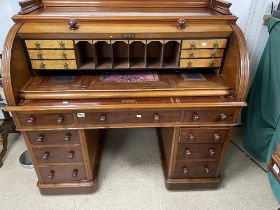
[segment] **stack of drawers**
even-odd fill
[[[45,184],[65,182],[71,182],[78,181],[87,180],[84,163],[83,153],[81,148],[79,135],[78,131],[42,131],[25,132],[26,140],[31,152],[31,154],[34,158],[39,179],[39,182]]]
[[[77,69],[76,58],[74,48],[73,40],[25,40],[25,42],[28,52],[32,67],[32,69],[38,70],[39,69]]]
[[[225,39],[214,39],[212,40],[183,40],[182,43],[182,47],[180,61],[180,67],[183,68],[200,68],[207,67],[211,68],[213,67],[217,68],[222,66],[222,62],[224,54],[225,49],[227,45],[227,40]]]
[[[179,128],[179,136],[177,148],[176,162],[175,169],[174,178],[214,178],[219,176],[219,170],[220,160],[223,159],[222,156],[226,148],[226,144],[228,137],[229,129],[225,128],[215,129],[217,128]]]

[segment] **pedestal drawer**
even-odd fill
[[[217,128],[202,128],[204,129],[198,128],[181,128],[180,130],[179,143],[221,143],[226,141],[228,137],[229,131],[229,129],[225,128],[215,129]]]
[[[72,130],[67,130],[65,131],[41,131],[27,132],[28,138],[29,138],[29,142],[33,145],[69,145],[78,144],[80,143],[79,138],[78,131]]]
[[[219,159],[223,148],[223,144],[180,144],[178,149],[177,158],[178,160],[195,159]]]
[[[82,153],[79,145],[76,147],[61,147],[47,148],[49,147],[34,149],[34,154],[38,164],[46,164],[65,163],[79,163],[83,162]]]
[[[72,114],[70,113],[51,113],[41,114],[23,113],[19,113],[18,116],[20,122],[22,127],[29,126],[42,126],[51,125],[55,126],[64,125],[71,125],[74,123]]]
[[[42,179],[43,182],[47,184],[50,183],[65,183],[79,181],[86,180],[86,176],[84,166],[82,165],[75,165],[71,166],[59,166],[43,167],[39,167],[39,171],[41,175]]]
[[[177,161],[176,167],[175,170],[174,178],[211,178],[219,176],[217,174],[218,161]]]

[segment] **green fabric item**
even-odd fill
[[[280,117],[280,26],[279,19],[274,18],[270,18],[268,27],[270,32],[269,40],[264,51],[247,99],[248,105],[242,112],[243,138],[243,144],[247,151],[256,159],[267,162],[271,159],[271,157],[280,141],[280,125],[279,121]],[[276,198],[280,205],[280,185],[270,172],[268,174],[269,181]]]

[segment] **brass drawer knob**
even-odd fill
[[[199,115],[196,113],[194,113],[193,116],[193,121],[199,121]]]
[[[37,53],[37,58],[39,59],[43,59],[43,54],[40,52]]]
[[[186,25],[186,20],[184,19],[179,19],[177,22],[177,29],[181,30],[185,29]]]
[[[211,52],[211,57],[214,58],[216,57],[216,52],[214,51]]]
[[[69,69],[69,64],[68,63],[64,63],[64,69]]]
[[[220,120],[223,121],[227,120],[228,118],[226,114],[222,113],[219,115]]]
[[[35,42],[35,47],[36,49],[40,49],[40,43],[39,42]]]
[[[44,134],[40,134],[37,138],[37,142],[40,143],[44,142],[44,138],[45,138]]]
[[[219,48],[219,43],[217,42],[216,41],[213,45],[213,46],[215,49]]]
[[[27,123],[29,124],[33,124],[35,121],[35,117],[32,116],[28,118]]]
[[[42,63],[40,65],[40,69],[46,69],[46,64]]]
[[[160,119],[159,115],[160,114],[156,113],[154,115],[154,121],[159,121]]]
[[[194,141],[195,140],[195,136],[192,132],[188,134],[188,137],[189,141]]]
[[[189,60],[188,65],[189,68],[192,67],[193,64],[191,60],[190,62]]]
[[[64,141],[67,142],[69,142],[71,138],[71,133],[66,133],[65,138],[64,136]]]
[[[74,178],[78,176],[78,169],[73,169],[72,176],[73,178],[74,176]]]
[[[188,157],[191,156],[191,151],[188,147],[185,151],[185,155]]]
[[[48,160],[50,153],[49,152],[45,152],[42,157],[43,160]]]
[[[220,141],[221,138],[220,135],[221,134],[215,133],[214,132],[213,137],[215,141]]]
[[[190,59],[191,58],[194,58],[194,52],[191,51],[189,54]]]
[[[68,155],[69,160],[70,159],[73,159],[75,154],[75,152],[74,151],[70,151]]]
[[[212,156],[212,157],[216,155],[214,154],[216,154],[214,149],[210,149],[209,152],[210,156]]]
[[[207,174],[211,174],[212,172],[212,170],[208,167],[207,166],[203,169],[205,169],[205,173]]]
[[[209,64],[210,67],[214,67],[214,63],[215,65],[214,61],[210,61]]]
[[[62,124],[64,121],[64,117],[63,116],[59,116],[57,120],[57,123]]]
[[[60,48],[63,49],[65,48],[65,44],[62,40],[59,44]]]
[[[100,117],[100,121],[104,122],[105,120],[106,122],[106,115],[104,114],[103,113]]]
[[[70,20],[68,24],[69,24],[69,29],[72,30],[77,30],[78,28],[77,21],[75,20]]]
[[[64,51],[62,54],[62,59],[66,59],[65,60],[67,59],[67,55]]]
[[[187,167],[183,167],[183,174],[186,175],[188,174],[188,168]]]
[[[55,174],[55,171],[54,170],[50,170],[48,177],[49,179],[53,179]]]
[[[197,43],[193,42],[191,44],[191,49],[195,49],[196,48],[196,44]]]

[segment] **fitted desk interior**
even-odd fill
[[[103,135],[107,128],[131,128],[154,127],[158,129],[158,136],[166,187],[171,189],[217,188],[221,180],[220,173],[227,148],[231,127],[236,125],[240,109],[247,105],[244,101],[248,80],[248,58],[244,36],[236,23],[236,17],[229,12],[230,4],[218,0],[168,1],[97,1],[95,5],[90,1],[79,1],[31,0],[20,3],[22,9],[20,13],[13,17],[15,24],[8,34],[3,55],[3,75],[4,89],[8,105],[6,109],[12,113],[17,129],[22,132],[38,177],[38,186],[42,194],[90,193],[96,190],[99,170],[101,162]]]

